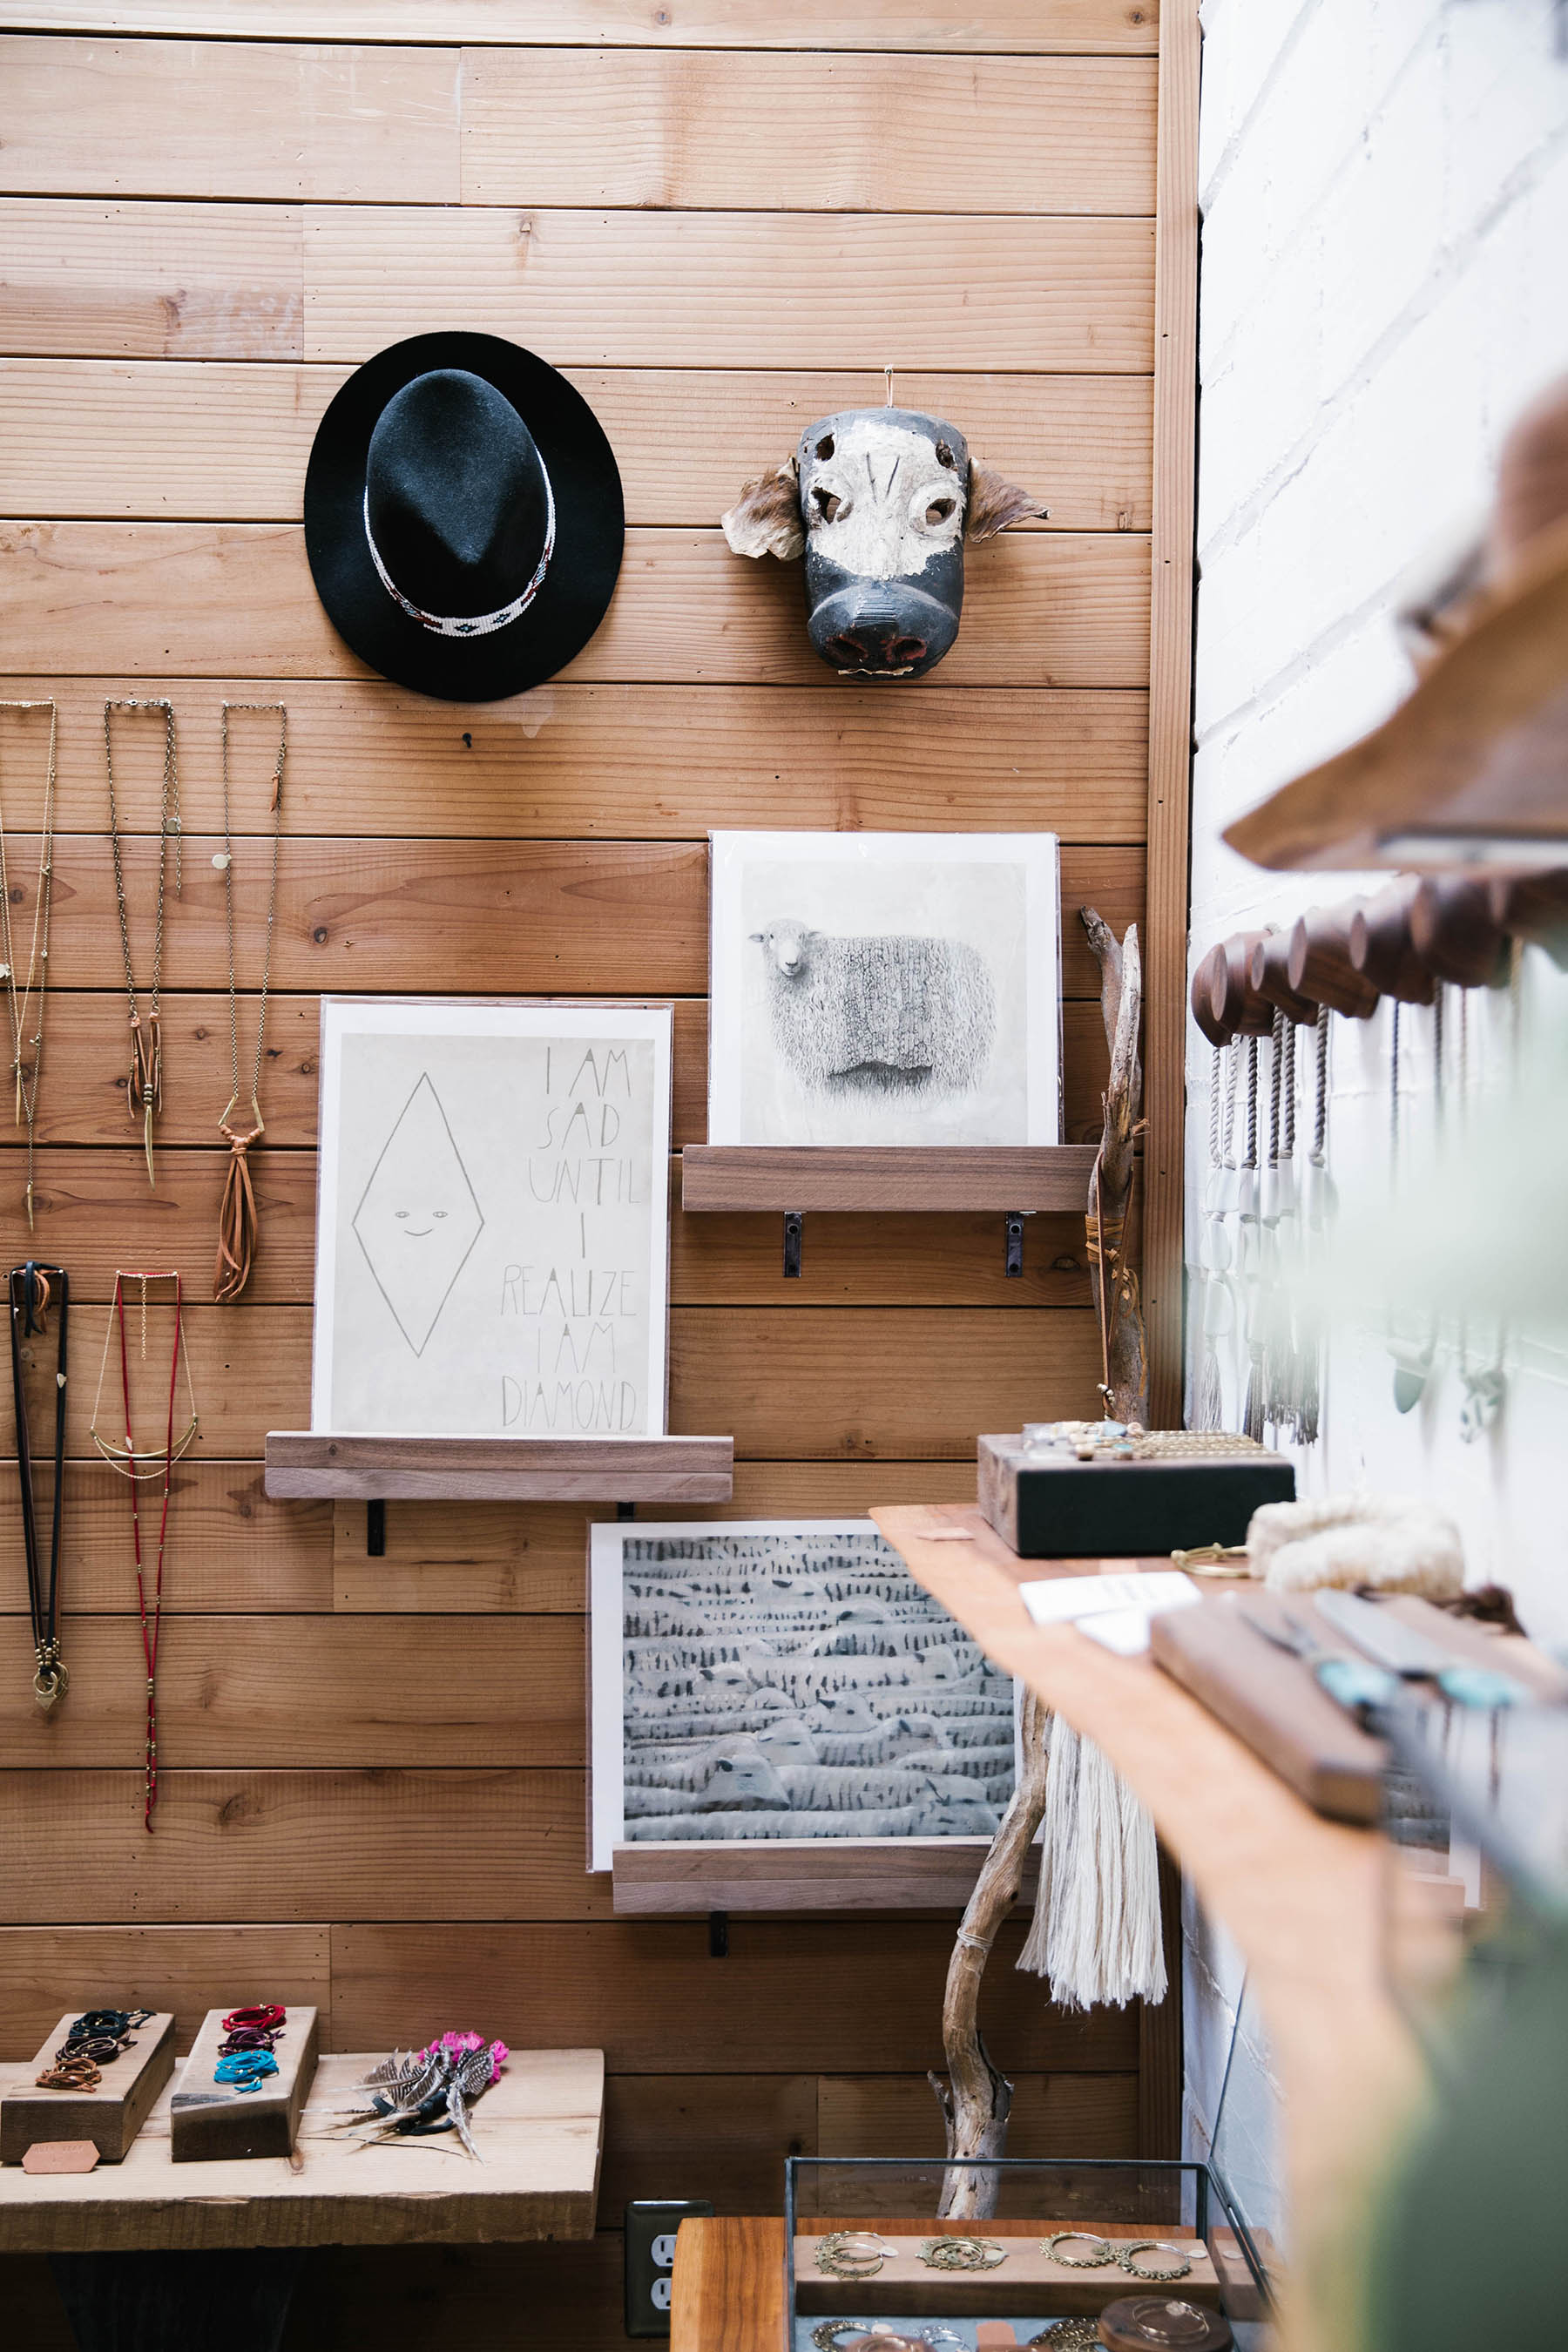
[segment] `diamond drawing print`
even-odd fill
[[[428,1073],[419,1078],[380,1153],[353,1220],[353,1227],[372,1274],[407,1345],[420,1357],[486,1222]]]

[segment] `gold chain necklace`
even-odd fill
[[[182,830],[178,786],[175,717],[167,698],[130,698],[105,700],[103,718],[110,840],[132,1042],[127,1108],[132,1119],[140,1111],[150,1185],[154,1185],[153,1124],[162,1108],[161,978],[164,922],[168,844],[172,834],[175,846],[175,897],[182,896]],[[132,965],[120,830],[112,766],[111,713],[116,709],[163,711],[165,721],[165,746],[162,785],[159,861],[153,953],[147,1017],[142,1016]]]
[[[58,707],[52,700],[0,703],[0,709],[25,712],[47,709],[49,716],[47,762],[40,834],[39,863],[31,945],[25,983],[18,987],[11,915],[11,892],[5,856],[4,813],[0,806],[0,942],[10,1020],[16,1095],[16,1123],[26,1122],[27,1133],[26,1212],[30,1232],[34,1227],[36,1116],[43,1049],[52,892],[52,861],[57,772]],[[36,1030],[31,1029],[35,987],[37,1000]]]
[[[214,1294],[216,1303],[229,1303],[241,1296],[248,1281],[258,1235],[258,1219],[247,1154],[265,1131],[259,1103],[272,946],[278,896],[283,779],[287,751],[288,712],[282,704],[226,703],[222,706],[222,772],[226,844],[219,863],[224,877],[227,929],[232,1092],[218,1126],[231,1150],[222,1199]],[[232,710],[277,713],[280,722],[269,805],[273,819],[272,853],[255,1059],[247,1104],[243,1102],[239,1062],[237,981],[236,961],[229,753],[229,715]]]

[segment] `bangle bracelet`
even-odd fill
[[[812,2329],[811,2339],[817,2352],[839,2352],[839,2338],[867,2335],[869,2331],[868,2323],[863,2320],[840,2318],[829,2320],[819,2324]]]
[[[1098,2269],[1114,2263],[1117,2259],[1115,2248],[1110,2242],[1095,2233],[1081,2230],[1063,2230],[1042,2241],[1042,2251],[1048,2260],[1068,2269]],[[1075,2241],[1082,2242],[1089,2251],[1079,2255],[1068,2255],[1057,2252],[1059,2246]]]
[[[1187,2251],[1179,2245],[1155,2240],[1124,2241],[1114,2249],[1114,2257],[1121,2268],[1134,2278],[1146,2283],[1173,2283],[1187,2276],[1192,2270],[1192,2260]],[[1151,2269],[1140,2266],[1136,2256],[1148,2251],[1163,2253],[1175,2257],[1175,2267]]]
[[[827,2233],[816,2244],[815,2258],[817,2269],[829,2275],[856,2279],[875,2277],[892,2251],[875,2232],[861,2231],[837,2231]]]
[[[1034,2352],[1034,2347],[1044,2347],[1044,2352],[1100,2352],[1101,2341],[1097,2319],[1085,2316],[1073,2316],[1056,2321],[1028,2340],[1027,2352]]]
[[[924,2241],[921,2246],[919,2259],[926,2267],[951,2272],[989,2271],[999,2266],[1006,2260],[1006,2250],[994,2241],[984,2237],[963,2235],[946,2235]]]

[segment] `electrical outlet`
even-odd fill
[[[713,2214],[710,2200],[632,2200],[625,2210],[625,2326],[628,2337],[668,2337],[670,2331],[670,2301],[677,2232],[683,2218]]]

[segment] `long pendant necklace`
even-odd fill
[[[157,1793],[157,1762],[155,1682],[166,1541],[174,1465],[195,1437],[198,1423],[187,1351],[183,1348],[182,1283],[178,1272],[128,1272],[117,1270],[89,1434],[101,1456],[129,1480],[133,1551],[146,1675],[146,1739],[144,1825],[150,1832]],[[138,1450],[133,1438],[129,1350],[124,1291],[127,1281],[140,1286],[142,1357],[147,1359],[148,1285],[172,1283],[174,1318],[164,1443],[160,1448]],[[98,1421],[110,1349],[118,1332],[125,1435],[123,1447],[100,1434]],[[139,1496],[141,1483],[161,1481],[161,1504],[152,1612],[149,1615]],[[190,1411],[188,1421],[177,1436],[174,1424],[175,1401],[183,1357]]]
[[[127,1108],[132,1118],[141,1113],[150,1186],[154,1185],[153,1126],[162,1107],[161,979],[169,839],[174,840],[174,895],[183,895],[182,826],[179,798],[175,719],[172,705],[165,698],[144,700],[132,698],[105,700],[103,718],[111,849],[132,1042]],[[147,1015],[141,1013],[132,964],[120,829],[112,765],[111,713],[116,709],[163,711],[166,730],[161,803],[159,862],[153,950]]]
[[[60,1654],[58,1593],[67,1403],[68,1281],[65,1269],[29,1262],[9,1273],[8,1297],[17,1460],[29,1603],[36,1663],[33,1688],[37,1703],[47,1714],[66,1693],[70,1676]],[[24,1373],[24,1342],[47,1334],[46,1316],[52,1303],[56,1313],[56,1396],[51,1538],[47,1585],[41,1576],[37,1535],[32,1447]]]
[[[214,1296],[216,1303],[229,1303],[242,1295],[249,1277],[258,1238],[258,1218],[247,1154],[265,1131],[258,1098],[268,1009],[271,950],[276,913],[288,719],[286,706],[225,702],[222,708],[222,772],[226,844],[221,862],[225,888],[228,951],[232,1092],[218,1129],[231,1148],[221,1203]],[[271,870],[255,1058],[248,1104],[242,1104],[239,1055],[229,768],[229,711],[275,712],[281,720],[269,805],[273,819]]]
[[[26,1122],[27,1137],[26,1212],[30,1232],[34,1227],[36,1114],[43,1050],[52,891],[52,863],[57,771],[58,707],[52,700],[2,703],[0,709],[24,712],[47,709],[49,716],[47,762],[41,822],[39,863],[31,946],[25,982],[18,984],[11,915],[11,891],[5,855],[4,812],[0,806],[0,951],[3,955],[12,1039],[16,1123]],[[37,1030],[32,1030],[34,989],[37,996]]]

